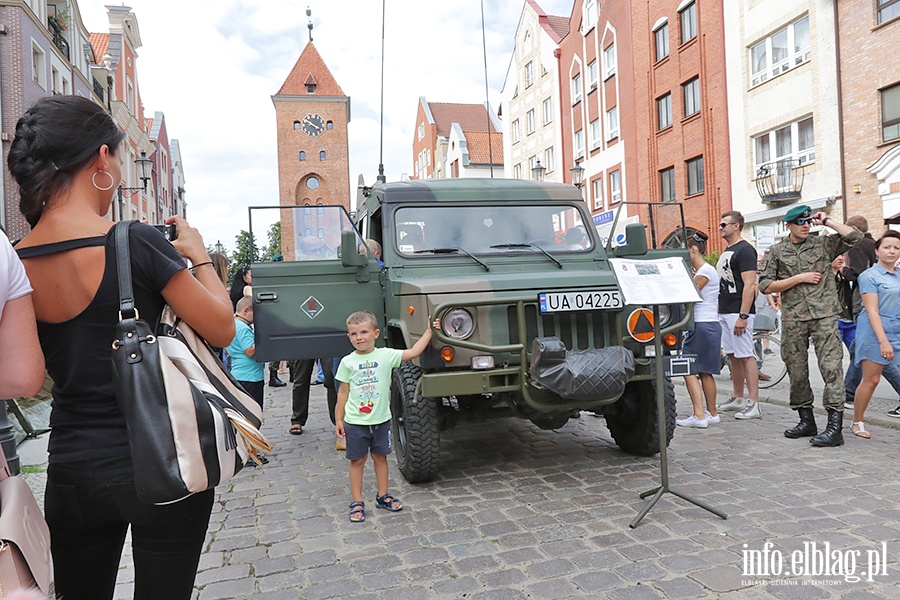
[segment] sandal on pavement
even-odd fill
[[[387,493],[382,496],[376,496],[376,508],[380,508],[395,512],[402,510],[403,507],[401,502],[388,493]]]
[[[871,434],[866,430],[863,420],[858,422],[852,422],[851,429],[852,433],[857,436],[866,439],[871,439]]]
[[[365,521],[365,509],[364,502],[354,502],[349,505],[349,520],[352,522],[361,522]]]
[[[304,432],[303,431],[302,425],[296,424],[292,424],[288,432],[292,435],[300,435]]]

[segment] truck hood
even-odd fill
[[[465,294],[491,292],[506,292],[541,291],[588,289],[618,289],[618,284],[612,272],[608,270],[578,269],[568,269],[555,272],[525,273],[502,273],[486,272],[481,275],[460,275],[437,277],[411,277],[393,281],[395,295]]]

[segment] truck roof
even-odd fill
[[[372,187],[368,195],[377,195],[387,204],[429,201],[459,201],[510,202],[533,201],[584,201],[579,188],[569,184],[511,179],[468,178],[462,179],[431,179],[377,184]]]

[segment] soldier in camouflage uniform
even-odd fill
[[[830,277],[831,261],[862,240],[862,234],[857,229],[836,221],[822,212],[812,215],[809,206],[801,205],[788,210],[784,218],[790,233],[788,238],[774,245],[764,257],[760,267],[759,289],[763,293],[781,292],[782,306],[782,353],[790,380],[790,406],[797,411],[800,419],[798,425],[783,432],[787,438],[812,437],[810,444],[817,446],[837,446],[843,444],[841,429],[844,404],[842,384],[842,348],[836,325],[839,306],[834,277]],[[812,409],[814,399],[809,380],[808,351],[809,337],[813,340],[819,367],[824,383],[823,404],[828,413],[828,424],[819,436]],[[839,233],[833,235],[809,236],[809,230],[813,222],[827,225]]]

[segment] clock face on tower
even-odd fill
[[[323,118],[317,114],[307,114],[301,122],[303,132],[310,136],[319,136],[325,131],[325,122]]]

